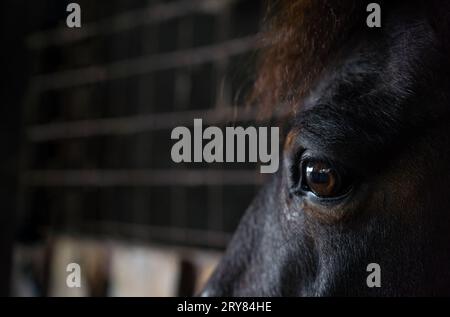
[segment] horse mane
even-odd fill
[[[249,96],[249,104],[257,106],[262,117],[271,116],[277,108],[285,105],[289,106],[287,110],[295,111],[300,101],[319,77],[338,49],[345,46],[345,42],[355,33],[362,30],[368,14],[366,10],[368,3],[374,1],[354,0],[280,0],[269,6],[264,29],[261,34],[262,49],[257,62],[257,72],[253,88]],[[448,1],[440,0],[431,0],[425,4],[421,1],[403,1],[408,7],[414,3],[420,5],[428,11],[428,15],[443,40],[448,42],[449,28],[449,6]],[[400,0],[377,1],[382,7],[382,15],[386,7],[403,2]]]

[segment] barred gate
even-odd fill
[[[239,107],[251,80],[254,53],[257,45],[255,34],[259,27],[263,4],[256,0],[99,1],[79,0],[82,10],[82,29],[65,28],[65,0],[48,7],[61,14],[42,30],[30,35],[27,40],[33,71],[26,100],[23,124],[25,133],[21,160],[22,170],[20,190],[21,218],[28,236],[32,231],[35,235],[64,233],[112,236],[171,244],[223,248],[262,181],[254,165],[199,164],[187,165],[172,163],[170,156],[170,132],[177,125],[191,126],[194,118],[202,118],[205,124],[223,125],[253,120],[253,114]]]

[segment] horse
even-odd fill
[[[450,51],[449,1],[378,1],[381,11],[381,27],[367,27],[368,2],[357,0],[285,0],[271,6],[261,34],[262,44],[253,91],[247,100],[258,105],[261,114],[287,108],[289,113],[279,121],[282,128],[282,146],[279,170],[268,180],[244,214],[221,260],[200,294],[206,296],[433,296],[450,295]],[[372,278],[379,279],[377,283],[369,283]]]

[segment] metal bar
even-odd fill
[[[256,49],[258,46],[257,36],[253,35],[213,45],[161,54],[141,57],[134,59],[116,62],[108,65],[95,65],[84,68],[34,76],[31,83],[34,92],[53,90],[101,82],[144,74],[155,71],[205,63],[244,53],[248,51]]]
[[[140,77],[138,82],[137,103],[137,113],[140,114],[153,111],[152,107],[155,96],[155,79],[150,75]],[[132,168],[141,168],[146,165],[149,160],[152,156],[152,151],[157,150],[154,140],[144,135],[138,135],[131,141],[134,143],[132,156],[133,160]],[[149,223],[152,215],[151,204],[152,204],[150,195],[144,195],[138,190],[134,190],[133,193],[134,197],[131,200],[132,208],[134,217],[138,222]],[[153,28],[148,28],[142,31],[141,44],[146,52],[156,52],[158,45],[158,32]]]
[[[175,79],[174,94],[174,103],[175,109],[179,111],[190,107],[190,99],[192,86],[191,77],[191,73],[189,69],[179,69],[176,73]],[[194,26],[192,17],[188,18],[190,19],[186,18],[178,24],[178,48],[183,50],[192,45],[194,32],[193,30]]]
[[[202,118],[205,125],[212,124],[226,123],[226,121],[236,120],[243,121],[253,120],[257,118],[256,109],[238,108],[227,107],[213,110],[201,111],[190,111],[143,115],[126,117],[97,119],[92,119],[69,122],[63,122],[44,124],[32,126],[28,129],[27,134],[29,140],[35,142],[40,142],[60,139],[89,137],[101,135],[113,135],[134,134],[146,131],[162,130],[171,128],[178,125],[191,126],[194,118]]]
[[[169,204],[170,220],[170,227],[185,226],[188,222],[188,217],[187,188],[180,186],[171,186],[169,190],[171,198]],[[187,68],[176,69],[174,88],[174,111],[181,111],[191,108],[190,102],[192,90],[192,78],[191,69]],[[194,38],[194,16],[185,17],[178,23],[177,44],[177,49],[183,50],[187,48],[192,47]]]
[[[215,107],[223,107],[231,103],[231,90],[230,85],[228,81],[232,79],[226,77],[226,72],[229,65],[229,59],[222,59],[220,60],[216,60],[214,66],[216,70],[217,74],[216,83],[216,94]],[[217,29],[216,33],[216,37],[221,41],[226,41],[230,34],[231,13],[229,8],[226,8],[222,14],[216,18]]]
[[[170,239],[171,242],[188,242],[193,244],[204,245],[205,243],[205,236],[209,236],[207,246],[224,248],[231,238],[231,234],[223,232],[210,230],[203,230],[187,228],[167,227],[151,225],[147,225],[132,223],[122,223],[107,221],[99,221],[82,225],[82,229],[85,231],[93,231],[97,234],[107,235],[109,239],[111,235],[128,236],[135,238],[150,239]]]
[[[187,186],[216,185],[245,185],[262,184],[265,177],[256,170],[210,170],[178,169],[156,170],[147,169],[135,170],[94,170],[30,170],[23,173],[22,178],[23,183],[29,186],[65,186],[69,187],[84,186],[104,187],[121,186],[168,186],[172,185]]]
[[[225,8],[237,0],[191,0],[189,1],[180,1],[169,3],[163,3],[130,11],[96,22],[92,22],[77,29],[71,29],[66,27],[33,33],[26,40],[26,44],[30,49],[41,50],[50,46],[56,46],[68,44],[94,37],[129,30],[140,26],[160,23],[169,20],[196,13],[213,14],[219,14]]]

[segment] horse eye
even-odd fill
[[[344,178],[343,173],[339,171],[339,169],[331,163],[325,161],[315,160],[310,160],[302,163],[302,175],[301,184],[302,190],[311,192],[321,198],[332,198],[340,196],[346,193],[349,188],[349,180]]]

